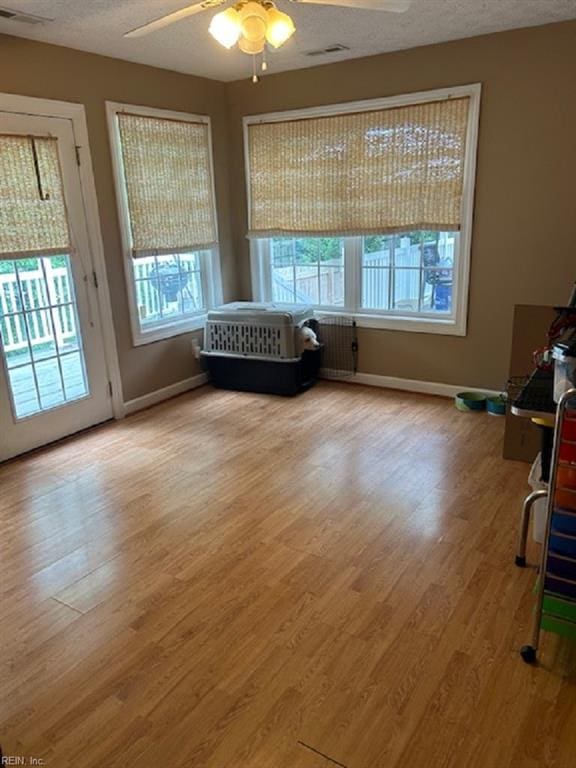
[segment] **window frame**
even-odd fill
[[[345,307],[315,307],[317,315],[334,314],[352,315],[359,327],[396,330],[460,336],[466,336],[470,277],[470,266],[481,89],[480,82],[466,85],[381,98],[265,114],[251,115],[243,118],[244,153],[247,202],[250,209],[250,165],[248,135],[248,126],[253,124],[338,115],[361,111],[368,111],[464,97],[470,97],[466,140],[460,220],[461,226],[457,234],[458,252],[453,271],[453,310],[450,316],[437,316],[432,313],[402,313],[392,310],[362,309],[362,236],[344,237]],[[272,295],[269,239],[250,239],[250,259],[253,297],[257,301],[272,301]]]
[[[203,311],[157,324],[147,329],[143,328],[140,322],[136,296],[136,281],[133,266],[135,260],[132,254],[132,242],[127,191],[122,156],[120,131],[117,116],[119,112],[128,111],[133,114],[153,118],[184,121],[194,123],[202,122],[208,126],[208,147],[212,185],[212,196],[217,238],[218,239],[218,223],[215,184],[211,121],[209,116],[140,106],[132,104],[107,101],[106,106],[108,126],[123,255],[123,264],[127,290],[132,339],[135,347],[174,337],[188,332],[202,329],[205,323],[207,311],[223,302],[219,244],[212,248],[196,251],[201,261],[201,280],[206,307]]]

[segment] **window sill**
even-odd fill
[[[358,328],[363,328],[434,334],[439,335],[466,336],[466,324],[453,319],[435,319],[404,316],[397,316],[348,312],[341,310],[328,311],[324,309],[315,311],[316,317],[340,315],[353,318]]]
[[[163,326],[158,326],[146,331],[135,331],[133,341],[135,347],[146,345],[196,331],[203,330],[206,322],[206,313],[184,321]]]

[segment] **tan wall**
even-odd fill
[[[234,298],[236,294],[236,273],[232,258],[229,210],[227,135],[227,115],[224,85],[213,81],[8,36],[0,36],[0,92],[5,92],[82,103],[86,109],[91,151],[94,168],[104,246],[125,400],[129,400],[194,375],[199,370],[191,354],[189,334],[135,348],[132,343],[106,120],[105,100],[211,115],[215,162],[215,174],[225,298]]]
[[[564,304],[576,275],[576,49],[576,21],[485,36],[264,77],[256,87],[246,79],[227,85],[231,121],[230,134],[234,228],[237,248],[242,257],[242,291],[245,298],[250,296],[248,249],[246,239],[246,204],[242,149],[241,117],[245,115],[379,97],[476,82],[483,83],[471,272],[468,334],[466,338],[390,331],[360,330],[360,370],[376,374],[500,389],[506,382],[514,304]]]
[[[256,87],[247,80],[226,84],[8,36],[0,36],[0,91],[83,103],[86,108],[125,399],[131,399],[191,376],[199,371],[190,355],[189,334],[136,348],[132,345],[104,105],[109,100],[208,114],[212,121],[225,299],[250,296],[241,120],[242,115],[357,100],[476,82],[483,82],[468,332],[465,338],[376,330],[360,330],[360,370],[378,374],[500,389],[506,380],[514,304],[553,304],[565,302],[576,274],[576,151],[576,100],[573,93],[576,70],[576,21],[549,26],[508,32],[265,77]]]

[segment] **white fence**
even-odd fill
[[[431,284],[422,284],[422,250],[419,244],[411,244],[410,237],[402,237],[392,253],[385,250],[364,254],[362,276],[362,306],[366,308],[385,309],[393,307],[410,311],[417,311],[420,305],[431,301],[433,289]],[[344,268],[342,263],[337,261],[326,261],[319,264],[298,266],[295,273],[292,267],[277,267],[272,270],[274,300],[280,302],[318,303],[337,306],[343,304],[343,292]],[[442,233],[437,248],[440,261],[437,267],[449,269],[453,266],[455,242],[453,234]],[[390,280],[392,264],[394,271],[394,282]]]

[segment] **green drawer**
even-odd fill
[[[552,616],[544,614],[543,613],[541,621],[541,628],[546,631],[554,633],[571,639],[576,641],[576,624],[556,618]]]
[[[576,602],[571,601],[545,594],[543,602],[543,612],[551,616],[574,622],[576,622]]]

